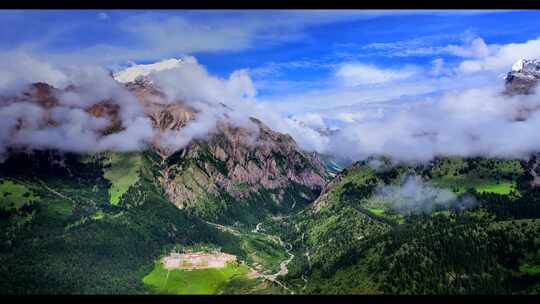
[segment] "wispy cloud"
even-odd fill
[[[112,65],[119,62],[136,61],[150,61],[187,54],[210,52],[232,52],[255,48],[266,48],[293,41],[307,41],[314,38],[307,31],[309,27],[358,20],[370,20],[387,16],[414,15],[487,14],[491,11],[461,11],[397,10],[327,10],[247,11],[136,11],[129,12],[109,11],[105,12],[93,11],[70,14],[60,11],[37,12],[33,11],[12,11],[0,13],[4,28],[15,26],[20,37],[29,37],[31,41],[12,41],[1,46],[6,50],[21,49],[39,56],[59,62],[65,60]],[[74,37],[85,38],[82,45],[65,43]],[[50,35],[56,29],[62,29],[62,35]],[[40,28],[39,33],[29,30],[32,28]],[[99,20],[108,22],[96,22],[96,15]]]
[[[331,69],[337,67],[337,63],[314,59],[307,59],[305,60],[299,60],[283,62],[268,62],[258,67],[254,68],[250,70],[252,76],[257,77],[273,77],[282,75],[290,70],[309,69]]]
[[[108,14],[104,12],[100,12],[98,15],[98,18],[101,20],[107,20],[109,19],[109,15]]]
[[[91,41],[84,41],[83,45],[64,46],[65,35],[75,35],[79,37],[85,37],[99,26],[83,16],[79,18],[68,18],[63,22],[62,11],[48,12],[51,18],[34,19],[36,12],[1,12],[0,17],[5,21],[4,26],[15,25],[22,30],[21,26],[30,20],[43,29],[46,37],[38,39],[34,32],[24,32],[33,38],[16,44],[14,40],[4,46],[5,50],[22,49],[35,55],[57,61],[66,60],[73,62],[81,61],[102,64],[110,64],[119,62],[157,60],[167,57],[200,52],[226,52],[243,50],[255,47],[262,48],[286,42],[306,38],[305,28],[312,25],[358,19],[375,18],[382,13],[359,11],[331,11],[154,11],[126,13],[112,13],[96,12],[93,18],[97,15],[98,19],[109,21],[106,28],[98,28],[108,32],[108,38],[116,37],[116,40],[93,36]],[[50,35],[58,28],[62,29],[62,35]]]
[[[352,87],[366,85],[374,85],[388,83],[400,80],[408,79],[421,72],[418,67],[410,66],[392,69],[393,68],[379,68],[375,66],[358,63],[344,63],[336,71],[335,76],[346,86]]]
[[[392,42],[378,42],[360,46],[349,45],[340,47],[345,50],[343,54],[355,55],[351,53],[355,50],[360,53],[356,56],[373,56],[400,57],[423,56],[435,56],[446,55],[465,58],[477,58],[487,56],[496,46],[488,46],[483,39],[479,37],[470,31],[459,34],[445,34],[420,37],[412,39]]]
[[[476,59],[466,60],[461,63],[458,68],[459,71],[464,73],[487,72],[504,72],[508,70],[510,66],[518,60],[524,58],[540,58],[540,38],[530,40],[523,43],[512,43],[504,45],[499,45],[492,47],[492,50],[486,55]]]

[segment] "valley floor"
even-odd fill
[[[229,287],[234,285],[236,289],[241,289],[248,293],[274,292],[283,293],[293,293],[280,279],[288,273],[288,265],[294,258],[289,245],[282,241],[279,236],[264,233],[263,223],[258,223],[253,231],[242,231],[237,228],[214,223],[208,222],[207,223],[235,236],[239,236],[244,240],[246,249],[251,250],[246,260],[239,261],[236,256],[215,251],[211,252],[203,251],[195,252],[191,250],[187,253],[172,253],[156,262],[154,270],[143,278],[143,282],[151,288],[153,293],[194,294],[210,294],[237,293]],[[265,252],[262,247],[257,251],[250,247],[253,241],[279,245],[279,252]],[[280,259],[286,255],[286,259]]]

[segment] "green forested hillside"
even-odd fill
[[[317,200],[306,206],[304,201],[298,208],[265,205],[272,197],[251,198],[239,205],[239,201],[199,200],[189,208],[180,209],[167,199],[159,179],[163,173],[163,160],[153,152],[126,155],[106,153],[91,156],[61,155],[50,152],[37,152],[32,155],[16,154],[0,165],[0,190],[3,196],[0,212],[0,276],[8,279],[0,281],[1,293],[147,293],[200,291],[225,293],[390,294],[526,294],[539,292],[540,222],[540,190],[530,185],[533,162],[472,158],[440,158],[428,164],[393,164],[387,159],[361,161],[344,170],[331,181]],[[284,264],[286,269],[278,284],[262,279],[248,279],[244,267],[238,274],[204,271],[187,275],[179,271],[158,288],[151,284],[162,280],[155,262],[173,248],[206,245],[234,255],[247,266],[266,275],[280,272]],[[401,209],[379,191],[387,186],[401,187],[411,175],[434,189],[446,189],[455,196],[452,202],[423,210]],[[183,164],[186,159],[168,159],[171,173],[188,177]],[[291,199],[307,189],[291,187]],[[190,276],[199,284],[180,286]],[[193,161],[192,168],[204,169]],[[508,192],[500,190],[510,184]],[[215,279],[205,282],[207,275]]]
[[[335,178],[313,207],[281,223],[273,223],[274,231],[283,231],[297,253],[286,281],[302,293],[351,293],[430,294],[539,293],[540,279],[536,272],[540,247],[540,192],[528,184],[529,164],[517,161],[447,158],[440,158],[427,165],[382,165],[375,169],[367,161],[356,164]],[[421,176],[426,183],[434,187],[444,187],[456,193],[456,202],[464,196],[475,203],[466,208],[453,204],[429,211],[403,213],[377,198],[377,189],[386,185],[400,185],[409,174]],[[483,185],[507,183],[515,185],[509,193],[487,189]],[[441,185],[440,180],[464,181],[461,189],[458,183]],[[474,177],[479,183],[466,183]]]
[[[209,243],[218,245],[225,251],[245,257],[237,237],[219,230],[177,208],[165,199],[155,180],[155,175],[159,174],[155,169],[156,154],[145,152],[140,157],[142,162],[138,180],[121,198],[117,205],[111,204],[109,197],[110,182],[104,177],[104,170],[97,156],[93,160],[72,155],[66,155],[63,166],[51,165],[51,153],[37,153],[31,157],[21,154],[0,165],[3,183],[16,183],[23,185],[38,198],[19,209],[2,208],[1,228],[0,275],[5,279],[0,281],[0,290],[4,293],[145,293],[150,291],[141,280],[153,267],[155,259],[174,245],[182,244]],[[29,219],[21,222],[21,218]]]

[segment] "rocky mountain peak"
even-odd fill
[[[252,118],[253,128],[235,126],[225,120],[220,120],[216,131],[207,140],[194,140],[187,147],[168,156],[166,161],[167,165],[166,174],[160,180],[169,199],[179,208],[190,208],[199,197],[215,196],[221,193],[227,193],[237,200],[247,199],[258,193],[266,193],[271,192],[272,199],[279,205],[283,204],[287,196],[287,189],[293,184],[306,188],[296,199],[301,200],[314,200],[326,182],[328,175],[321,161],[315,155],[302,151],[291,136],[274,131],[257,119]]]
[[[505,84],[506,88],[504,93],[508,95],[527,94],[533,94],[538,81],[540,78],[540,60],[536,59],[529,60],[527,59],[520,59],[512,66],[512,70],[506,75],[505,80]]]

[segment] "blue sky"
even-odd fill
[[[175,10],[153,11],[125,10],[70,10],[66,11],[0,11],[0,52],[22,51],[41,58],[46,61],[75,64],[98,64],[114,70],[136,63],[148,63],[167,58],[192,55],[213,74],[225,78],[235,70],[248,69],[262,100],[273,101],[311,92],[334,90],[347,81],[335,75],[349,76],[338,72],[347,64],[356,64],[357,69],[367,66],[406,76],[389,79],[408,84],[415,81],[425,81],[425,75],[435,67],[434,59],[447,69],[453,69],[465,60],[477,59],[484,55],[473,54],[473,41],[480,38],[486,46],[499,46],[515,43],[525,43],[540,36],[540,11],[339,11],[235,11],[221,10],[213,11]],[[359,83],[365,87],[381,86],[379,83]],[[352,70],[353,78],[362,72]]]
[[[282,62],[302,60],[324,60],[328,62],[341,60],[339,53],[360,53],[360,47],[375,43],[384,43],[401,41],[424,37],[436,38],[433,43],[457,43],[466,31],[481,37],[488,43],[500,43],[521,42],[537,37],[540,31],[540,11],[448,11],[444,12],[384,11],[182,11],[171,10],[161,11],[117,10],[110,11],[80,10],[54,11],[41,10],[37,11],[1,11],[0,15],[3,25],[0,29],[0,49],[26,48],[45,53],[68,53],[105,45],[136,49],[148,47],[150,43],[163,44],[152,47],[166,47],[167,51],[159,51],[154,54],[126,54],[125,59],[140,62],[154,61],[162,56],[189,54],[194,55],[213,72],[225,75],[238,68],[253,68],[265,62]],[[214,39],[221,33],[217,31],[204,31],[203,26],[219,29],[237,39],[215,41],[224,43],[218,48],[209,41],[189,42],[196,37],[185,37],[186,45],[174,45],[190,28],[195,33],[206,33]],[[365,62],[393,65],[426,62],[429,58],[416,57],[402,58],[398,61],[389,61],[375,53],[371,56],[364,56]],[[144,28],[151,35],[161,30],[167,37],[159,37],[153,41],[136,30]],[[122,63],[120,58],[109,61],[104,58],[92,58],[107,64]],[[175,26],[174,20],[181,20],[183,27]],[[169,46],[165,41],[168,37],[171,41]],[[302,78],[313,74],[305,73]]]

